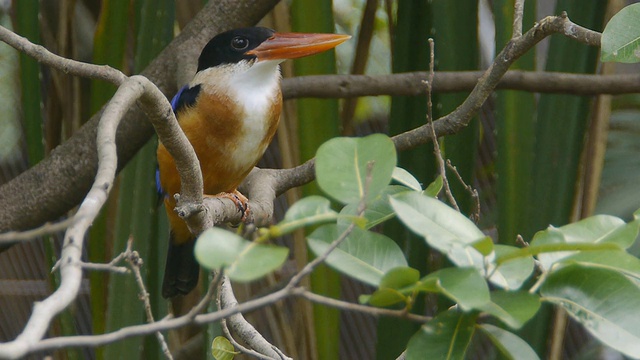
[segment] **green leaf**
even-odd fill
[[[491,302],[487,303],[481,310],[497,318],[512,329],[519,329],[535,315],[540,307],[540,300],[539,296],[525,291],[507,291],[497,290],[491,292]]]
[[[493,284],[507,290],[516,290],[520,288],[526,280],[530,277],[534,270],[534,260],[532,256],[527,256],[525,257],[520,257],[500,264],[495,271],[491,272],[490,281]],[[511,246],[496,244],[494,248],[497,257],[499,257],[519,250],[518,248]]]
[[[519,360],[535,360],[539,358],[534,350],[521,338],[514,334],[496,326],[488,324],[481,324],[479,327],[488,337],[504,357],[508,359]]]
[[[394,241],[381,234],[371,232],[355,227],[343,242],[329,254],[325,262],[333,268],[351,277],[373,286],[377,286],[385,273],[396,267],[406,267],[407,263],[402,251]],[[330,224],[316,229],[307,239],[309,247],[316,256],[324,254],[328,249],[331,243],[339,237],[346,227]]]
[[[601,41],[601,58],[602,62],[613,61],[624,63],[635,63],[640,62],[640,4],[634,4],[624,8],[619,12],[613,16],[603,31]]]
[[[293,204],[286,213],[284,219],[278,224],[269,228],[269,233],[271,237],[275,237],[290,233],[297,229],[308,226],[334,221],[338,217],[336,212],[331,209],[331,205],[329,200],[321,196],[313,195],[302,199]]]
[[[434,181],[428,185],[426,189],[424,190],[424,194],[430,197],[434,198],[439,194],[443,187],[443,179],[441,175],[438,175]]]
[[[631,357],[637,357],[640,351],[640,290],[634,282],[618,272],[606,269],[598,269],[574,265],[570,265],[550,273],[540,290],[544,300],[561,306],[577,321],[583,325],[592,335],[607,345]]]
[[[473,266],[479,269],[484,269],[484,257],[471,245],[486,237],[475,224],[463,215],[438,200],[416,192],[407,192],[390,197],[390,203],[401,221],[417,234],[424,236],[427,243],[447,256],[452,262],[461,267],[468,266]]]
[[[379,288],[371,296],[360,299],[370,303],[373,306],[383,307],[392,305],[401,302],[407,302],[407,296],[398,290],[409,287],[413,287],[418,284],[420,275],[418,270],[408,267],[398,267],[390,270],[381,278]]]
[[[211,347],[212,354],[215,360],[230,360],[234,359],[235,355],[240,354],[240,352],[235,351],[235,349],[228,339],[222,336],[217,336],[213,341]]]
[[[640,260],[624,251],[618,250],[602,250],[604,251],[583,252],[567,257],[562,260],[562,264],[576,264],[587,267],[603,268],[616,271],[635,278],[640,279]]]
[[[279,268],[287,258],[289,252],[288,248],[279,246],[259,244],[255,242],[250,242],[235,234],[219,228],[212,228],[207,230],[197,239],[194,251],[196,259],[204,267],[215,270],[224,268],[226,276],[235,281],[246,282],[258,279]]]
[[[380,288],[387,287],[385,288],[400,289],[412,285],[419,281],[420,277],[419,271],[413,268],[407,267],[398,267],[390,270],[383,276],[380,282]]]
[[[457,303],[463,311],[467,311],[473,309],[482,309],[490,300],[489,288],[485,280],[475,268],[461,268],[456,267],[452,268],[446,268],[430,274],[421,280],[421,282],[428,282],[433,279],[438,279],[437,284],[439,291]]]
[[[540,245],[566,243],[604,243],[608,243],[615,244],[623,248],[627,248],[633,244],[637,235],[640,221],[636,220],[632,221],[627,225],[619,218],[607,215],[597,215],[582,220],[575,223],[556,228],[551,226],[546,230],[536,233],[531,243],[532,247]],[[545,269],[549,269],[552,264],[576,252],[564,252],[550,252],[538,254],[538,258]]]
[[[405,186],[412,190],[419,191],[423,191],[420,182],[410,173],[404,169],[399,167],[395,167],[392,174],[392,179]]]
[[[344,204],[357,202],[363,197],[365,189],[368,164],[372,163],[371,178],[368,189],[366,201],[373,200],[390,182],[396,163],[396,151],[392,141],[386,135],[374,134],[363,138],[334,138],[321,145],[316,154],[316,178],[321,189],[336,200]]]
[[[386,221],[395,217],[395,212],[389,203],[389,196],[403,192],[408,192],[407,188],[403,186],[393,185],[388,185],[377,197],[367,204],[363,216],[366,220],[365,229],[369,229]],[[358,208],[359,204],[355,203],[349,203],[340,211],[340,215],[338,218],[338,224],[349,224],[353,221],[349,220],[358,214]]]
[[[381,288],[376,290],[373,294],[366,298],[361,299],[373,306],[380,307],[385,307],[393,305],[399,303],[407,301],[407,296],[395,289],[389,288]]]
[[[438,315],[430,322],[422,326],[420,330],[411,338],[407,346],[406,359],[411,360],[436,359],[464,359],[467,350],[470,344],[475,328],[476,315],[472,314],[467,314],[452,310],[449,310]]]
[[[494,250],[494,245],[493,241],[490,236],[485,236],[485,237],[472,243],[471,246],[479,252],[484,256],[489,256]]]

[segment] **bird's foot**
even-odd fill
[[[234,192],[222,192],[215,195],[210,195],[204,194],[203,197],[214,198],[226,198],[232,200],[237,207],[240,212],[242,213],[241,222],[246,222],[250,213],[249,205],[248,207],[249,202],[248,198],[241,193],[237,190],[232,191]]]

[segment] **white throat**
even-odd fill
[[[208,69],[198,72],[191,83],[191,87],[199,84],[203,86],[201,90],[213,95],[218,94],[224,94],[240,106],[244,115],[241,120],[242,131],[244,132],[243,141],[235,144],[235,148],[231,155],[233,159],[232,163],[240,168],[254,165],[263,154],[267,145],[264,141],[269,130],[273,101],[279,101],[279,89],[281,76],[279,66],[280,61],[244,61],[238,64],[231,64]]]

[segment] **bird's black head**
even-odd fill
[[[262,43],[273,36],[275,31],[271,29],[260,27],[251,27],[231,30],[226,32],[220,33],[210,40],[204,48],[198,60],[198,72],[217,65],[237,63],[243,60],[252,59],[256,57],[255,55],[246,55],[247,52],[256,48]]]

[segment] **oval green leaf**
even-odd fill
[[[397,290],[389,288],[382,288],[375,291],[370,297],[366,298],[366,300],[370,305],[378,307],[385,307],[397,304],[398,303],[402,303],[407,301],[407,296],[406,296]]]
[[[321,145],[317,152],[315,165],[317,182],[322,190],[336,200],[342,203],[356,203],[364,196],[368,164],[372,163],[371,174],[371,180],[368,188],[366,201],[372,200],[389,184],[397,161],[395,147],[388,136],[381,134],[375,134],[362,138],[334,138]]]
[[[408,191],[406,187],[395,185],[389,185],[373,200],[367,204],[363,216],[366,220],[364,227],[365,229],[369,229],[386,221],[395,217],[395,212],[389,203],[389,196],[392,195]],[[340,211],[340,215],[338,219],[338,224],[350,224],[353,216],[357,216],[359,203],[349,203]]]
[[[482,309],[490,300],[490,296],[488,284],[475,268],[461,268],[455,267],[453,268],[446,268],[430,274],[422,279],[421,282],[427,283],[432,279],[438,279],[437,285],[441,293],[447,296],[459,305],[462,310],[467,311],[473,309]]]
[[[449,310],[438,315],[428,323],[424,325],[410,340],[407,346],[406,357],[407,360],[441,359],[465,359],[466,352],[471,342],[475,327],[476,315],[463,313],[453,310]]]
[[[438,200],[416,192],[406,192],[390,197],[390,203],[400,220],[414,232],[424,237],[427,243],[447,256],[452,262],[461,267],[468,266],[473,266],[479,269],[484,269],[484,258],[480,252],[473,248],[473,244],[486,237],[475,224],[463,215]]]
[[[640,300],[640,288],[630,279],[616,271],[592,268],[575,265],[570,265],[550,273],[540,289],[543,300],[556,304],[564,308],[574,319],[580,323],[595,337],[607,345],[631,357],[637,357],[640,352]]]
[[[529,344],[516,335],[510,332],[493,325],[487,324],[483,324],[479,327],[487,336],[506,359],[517,360],[539,360],[539,358],[535,351],[531,348]]]
[[[363,282],[377,287],[384,274],[395,267],[407,267],[407,262],[402,251],[394,241],[381,234],[371,232],[355,227],[345,240],[335,249],[330,253],[326,260],[327,265],[347,275]],[[324,254],[328,249],[331,243],[339,237],[346,227],[330,224],[316,229],[307,239],[309,247],[316,256]]]
[[[634,4],[624,8],[610,19],[603,32],[601,40],[601,58],[602,62],[613,61],[624,63],[635,63],[640,62],[640,4]]]
[[[532,256],[525,256],[504,262],[498,266],[496,270],[490,272],[491,275],[489,279],[493,284],[507,290],[515,290],[519,289],[534,271],[534,260]],[[494,248],[497,257],[511,253],[518,250],[518,248],[511,246],[496,244]]]
[[[279,268],[286,260],[289,252],[288,248],[279,246],[259,244],[255,242],[250,242],[235,234],[219,228],[211,228],[202,233],[196,242],[194,251],[196,258],[201,265],[209,269],[216,270],[224,268],[227,276],[234,281],[245,282],[256,280]]]
[[[275,226],[272,226],[269,230],[270,236],[275,237],[290,233],[297,229],[312,225],[316,225],[336,220],[338,216],[336,212],[331,209],[331,205],[329,200],[321,196],[314,195],[302,199],[293,204],[286,213],[284,219]]]
[[[491,292],[491,302],[487,303],[481,310],[495,317],[511,328],[516,330],[521,328],[527,322],[536,314],[540,307],[540,299],[538,295],[523,291],[502,291],[499,290]]]
[[[220,360],[233,360],[236,355],[241,353],[234,350],[235,349],[228,339],[222,336],[217,336],[212,342],[211,348],[213,359]]]
[[[420,182],[410,173],[404,169],[399,167],[395,167],[392,174],[392,179],[405,186],[412,190],[419,191],[423,191]]]
[[[558,243],[591,243],[600,244],[608,243],[617,245],[623,248],[627,248],[632,245],[636,238],[638,231],[639,221],[635,220],[627,224],[619,218],[608,215],[597,215],[579,221],[575,223],[563,226],[558,228],[551,226],[547,229],[536,233],[531,243],[532,246],[544,245]],[[544,268],[549,269],[552,264],[566,257],[576,253],[567,251],[552,252],[542,253],[537,256]]]

